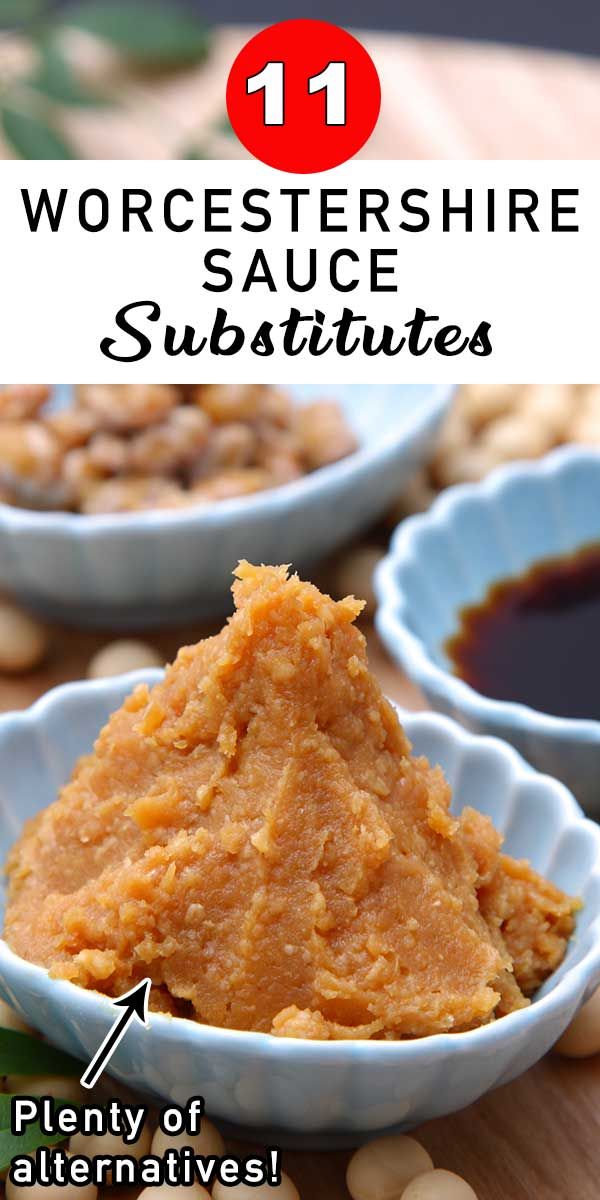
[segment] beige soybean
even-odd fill
[[[464,482],[478,482],[503,461],[502,457],[494,447],[484,445],[479,442],[464,447],[444,456],[438,456],[432,468],[436,484],[441,488]]]
[[[436,1169],[421,1175],[413,1179],[402,1195],[402,1200],[477,1200],[476,1194],[470,1185],[463,1179],[454,1173],[441,1169]]]
[[[90,1098],[89,1093],[82,1087],[77,1079],[64,1077],[32,1077],[13,1075],[8,1075],[5,1082],[5,1092],[13,1094],[18,1094],[36,1097],[50,1096],[70,1102],[82,1103]]]
[[[181,1192],[182,1196],[189,1200],[210,1200],[210,1193],[199,1184],[195,1183],[189,1186],[174,1185],[170,1186],[166,1184],[146,1187],[139,1193],[138,1200],[174,1200],[174,1194]]]
[[[152,1137],[151,1129],[144,1127],[137,1141],[133,1143],[126,1143],[122,1136],[109,1133],[101,1135],[85,1135],[81,1133],[74,1134],[69,1141],[69,1153],[84,1155],[90,1158],[98,1155],[105,1156],[129,1156],[138,1160],[144,1155],[149,1154]]]
[[[98,1193],[97,1187],[92,1183],[82,1186],[77,1186],[73,1184],[43,1186],[39,1184],[33,1184],[29,1186],[16,1186],[8,1179],[5,1188],[5,1194],[6,1200],[96,1200]]]
[[[36,415],[40,409],[50,397],[51,390],[48,385],[37,385],[26,384],[22,385],[0,385],[0,420],[22,420]]]
[[[227,1200],[231,1195],[237,1200],[300,1200],[299,1193],[292,1181],[288,1176],[282,1173],[280,1185],[275,1188],[267,1184],[256,1186],[249,1186],[241,1183],[235,1186],[225,1186],[219,1180],[215,1184],[212,1194],[213,1200]]]
[[[567,386],[559,385],[532,385],[525,388],[522,394],[520,409],[528,418],[540,423],[550,434],[553,442],[559,442],[568,438],[572,413],[578,406],[573,397],[571,389]]]
[[[144,669],[163,665],[161,657],[153,647],[142,641],[127,639],[123,639],[109,643],[94,655],[89,664],[87,673],[89,679],[97,679],[115,676],[139,669]]]
[[[499,461],[515,460],[541,456],[549,450],[555,442],[552,431],[533,416],[528,415],[525,409],[518,413],[499,418],[488,425],[482,434],[481,443],[483,447],[497,456]]]
[[[9,602],[0,602],[0,672],[19,674],[28,671],[39,665],[47,654],[49,645],[48,633],[44,626],[27,613]]]
[[[188,1135],[184,1132],[177,1135],[167,1135],[159,1127],[154,1134],[151,1145],[151,1154],[162,1156],[170,1149],[179,1150],[186,1146],[191,1146],[193,1151],[196,1155],[211,1156],[223,1156],[225,1149],[225,1143],[220,1133],[210,1122],[202,1119],[200,1133],[194,1136]]]
[[[130,431],[144,428],[166,417],[176,406],[179,398],[177,388],[171,385],[161,384],[94,385],[90,384],[76,386],[76,398],[81,406],[95,414],[110,429]]]
[[[391,1135],[373,1140],[362,1147],[354,1154],[348,1166],[346,1179],[348,1190],[354,1200],[401,1200],[407,1185],[415,1176],[433,1169],[433,1163],[427,1151],[414,1138],[404,1135]]]
[[[455,408],[461,417],[465,417],[473,429],[477,431],[490,422],[509,413],[514,409],[518,396],[518,388],[513,385],[501,385],[470,385],[461,389],[459,396],[460,407]],[[451,426],[453,418],[449,418],[446,425]]]
[[[0,1028],[15,1030],[21,1032],[30,1033],[32,1032],[26,1024],[8,1004],[0,999]]]
[[[600,1053],[600,988],[580,1010],[568,1028],[556,1044],[555,1051],[563,1056],[571,1058],[584,1058]]]
[[[595,447],[600,445],[600,412],[583,411],[575,416],[573,420],[571,432],[571,438],[574,442]]]
[[[540,457],[556,446],[571,442],[600,447],[600,385],[557,385],[517,385],[467,386],[459,390],[442,426],[434,453],[425,469],[425,480],[435,491],[461,482],[478,482],[497,466],[509,461]],[[413,498],[407,488],[401,498],[408,513],[423,510],[423,501],[420,494]]]

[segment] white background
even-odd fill
[[[600,259],[600,166],[593,162],[359,162],[316,176],[288,176],[253,162],[60,162],[4,163],[0,165],[0,283],[1,377],[5,382],[174,381],[423,382],[591,382],[599,379],[597,272]],[[164,324],[192,325],[207,334],[217,305],[225,306],[231,318],[253,332],[261,320],[282,321],[293,305],[308,313],[319,307],[334,321],[345,305],[367,315],[372,324],[402,326],[419,306],[471,334],[482,319],[491,322],[492,356],[441,357],[432,351],[416,359],[405,349],[396,357],[337,356],[333,350],[321,357],[255,357],[248,348],[235,357],[167,357],[163,347]],[[277,200],[280,187],[309,187],[314,195],[321,187],[382,188],[396,195],[413,186],[428,189],[433,227],[425,233],[359,234],[351,215],[352,232],[320,235],[312,223],[299,235],[289,234],[285,207]],[[284,248],[317,246],[324,271],[322,285],[312,293],[294,294],[283,287],[273,296],[263,286],[241,296],[239,289],[217,295],[203,290],[202,256],[210,247],[230,248],[240,278],[255,249],[261,245],[282,280]],[[367,286],[346,295],[333,292],[328,283],[327,256],[333,249],[349,245],[365,256],[372,245],[398,249],[398,294],[371,295]],[[154,342],[150,356],[135,364],[113,363],[99,351],[103,336],[117,336],[113,320],[120,306],[142,299],[156,300],[162,308],[162,322],[147,328]],[[456,189],[457,199],[467,186],[481,198],[489,186],[497,189],[498,232],[441,233],[438,217],[442,187]],[[34,197],[41,186],[70,189],[60,232],[29,232],[20,191],[29,186]],[[540,194],[541,233],[506,233],[504,196],[510,187],[533,188]],[[238,229],[241,192],[261,186],[273,193],[269,206],[278,217],[268,233],[252,236]],[[97,186],[109,193],[114,224],[106,231],[91,235],[79,229],[76,206],[81,190]],[[155,232],[121,232],[121,191],[125,186],[153,192]],[[185,187],[199,199],[190,212],[199,222],[191,232],[175,234],[161,228],[162,196],[172,187]],[[203,233],[203,188],[232,188],[233,233]],[[577,234],[548,232],[550,188],[579,188]],[[358,211],[351,196],[346,206],[349,215]]]

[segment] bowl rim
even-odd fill
[[[514,1037],[523,1037],[540,1021],[549,1021],[569,1005],[584,1000],[600,982],[600,913],[596,914],[586,932],[591,942],[583,957],[527,1007],[474,1030],[455,1033],[440,1033],[410,1040],[382,1041],[351,1039],[340,1041],[317,1041],[299,1038],[281,1038],[262,1032],[225,1029],[153,1011],[148,1018],[157,1036],[169,1042],[189,1041],[198,1053],[211,1049],[220,1052],[236,1051],[253,1058],[264,1057],[277,1063],[301,1056],[304,1061],[321,1062],[324,1056],[333,1065],[347,1063],[348,1057],[381,1065],[407,1065],[422,1058],[442,1056],[450,1060],[466,1051],[490,1053]],[[464,749],[475,746],[509,763],[513,788],[536,778],[559,800],[564,824],[586,828],[586,835],[594,840],[598,854],[588,876],[600,878],[600,827],[586,817],[565,785],[531,767],[513,747],[497,738],[472,734],[446,715],[429,712],[411,712],[393,704],[401,720],[408,728],[408,733],[421,726],[438,732]],[[53,688],[28,709],[19,712],[0,714],[0,757],[4,732],[16,727],[22,729],[43,723],[67,701],[82,701],[102,697],[104,711],[120,702],[139,683],[155,684],[165,673],[157,668],[94,681],[76,681]],[[49,984],[62,1011],[105,1022],[107,1030],[115,1019],[111,999],[100,992],[82,988],[69,981],[50,979],[48,970],[19,957],[0,937],[0,978],[7,991],[18,994],[11,981],[19,975],[24,987],[41,999]]]
[[[387,554],[376,568],[374,585],[378,603],[376,626],[387,646],[400,661],[408,674],[426,693],[435,695],[473,721],[486,723],[499,731],[499,736],[511,730],[524,730],[547,739],[567,739],[587,744],[600,743],[600,720],[560,717],[519,702],[499,700],[485,695],[433,659],[428,645],[410,626],[410,605],[402,586],[402,568],[421,554],[421,534],[429,528],[448,529],[453,524],[457,511],[465,499],[487,506],[503,503],[507,493],[523,481],[540,483],[583,465],[600,469],[600,450],[566,445],[537,460],[526,460],[497,467],[483,481],[450,486],[436,498],[428,511],[407,518],[394,531]],[[552,556],[531,559],[531,565]]]
[[[405,413],[403,422],[388,429],[375,446],[360,444],[355,452],[338,461],[320,468],[296,480],[246,496],[224,499],[212,504],[194,505],[180,509],[155,509],[138,512],[114,514],[82,514],[59,510],[35,510],[0,502],[0,532],[58,534],[82,538],[94,538],[109,535],[126,538],[132,535],[154,533],[157,528],[182,529],[204,527],[217,529],[235,522],[239,518],[261,517],[272,509],[290,510],[297,504],[317,496],[331,485],[343,485],[394,455],[399,447],[408,448],[424,433],[432,422],[441,419],[455,389],[452,384],[384,384],[372,386],[392,390],[402,387],[409,387],[416,392],[420,391],[419,403]],[[323,385],[323,397],[335,394],[335,386]],[[367,385],[345,385],[363,387]]]

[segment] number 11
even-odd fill
[[[269,61],[260,72],[246,79],[246,93],[250,95],[260,91],[264,92],[263,105],[263,122],[265,126],[283,126],[285,122],[285,64],[280,61]],[[308,79],[308,93],[312,95],[322,91],[326,92],[325,113],[325,122],[327,126],[346,126],[346,63],[342,61],[332,61],[318,74]]]
[[[346,63],[342,61],[331,61],[321,73],[308,79],[308,88],[309,94],[315,94],[321,91],[326,91],[326,113],[325,120],[327,126],[344,126],[346,122]]]

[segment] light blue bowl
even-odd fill
[[[229,608],[232,572],[240,558],[267,563],[287,562],[303,572],[378,518],[402,490],[407,479],[428,453],[453,391],[447,386],[341,386],[337,388],[285,385],[299,404],[328,394],[339,401],[360,442],[357,453],[290,484],[247,497],[222,501],[209,507],[104,516],[85,516],[62,512],[40,513],[0,504],[0,586],[51,620],[116,628],[134,628],[222,614]],[[56,402],[64,400],[69,389],[59,388]]]
[[[457,718],[470,730],[496,735],[510,741],[535,767],[564,781],[589,814],[600,816],[600,721],[557,718],[524,705],[484,697],[454,674],[444,647],[448,638],[458,630],[460,609],[483,599],[490,584],[521,574],[538,560],[571,552],[600,539],[600,452],[574,447],[558,450],[540,461],[499,468],[480,484],[457,486],[444,493],[426,514],[411,518],[395,531],[388,555],[377,571],[378,629],[390,652],[413,681],[421,687],[432,707]]]
[[[404,1042],[316,1042],[220,1029],[160,1014],[151,1014],[149,1031],[134,1024],[116,1050],[110,1067],[117,1079],[142,1092],[182,1104],[192,1095],[204,1095],[209,1116],[239,1128],[268,1130],[271,1139],[330,1147],[395,1127],[407,1128],[461,1108],[528,1069],[553,1045],[600,979],[600,828],[585,819],[569,792],[557,781],[538,775],[506,743],[472,736],[443,716],[400,714],[415,751],[442,765],[453,788],[455,811],[470,804],[489,814],[506,838],[507,852],[526,858],[558,884],[585,901],[566,959],[528,1008],[470,1032],[440,1035]],[[146,672],[110,680],[72,684],[53,690],[27,712],[0,716],[0,861],[4,859],[25,821],[53,800],[79,756],[89,752],[101,726],[138,681],[158,681],[161,672]],[[114,1020],[115,1010],[105,996],[50,978],[44,969],[22,960],[0,940],[0,993],[28,1022],[66,1050],[89,1062]]]

